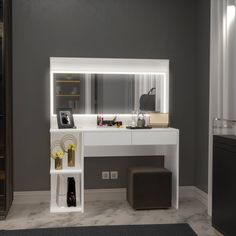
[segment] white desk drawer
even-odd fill
[[[84,145],[87,146],[98,146],[125,145],[131,145],[131,132],[118,132],[120,131],[110,132],[112,131],[106,132],[107,131],[98,132],[94,131],[96,132],[85,132],[84,135]]]
[[[135,145],[174,145],[178,143],[178,136],[177,132],[157,131],[132,131],[132,144]]]

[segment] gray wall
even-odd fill
[[[147,58],[170,59],[170,110],[172,126],[180,129],[180,185],[191,185],[195,183],[194,171],[196,146],[195,142],[197,137],[196,126],[196,77],[197,29],[197,0],[189,0],[99,0],[18,0],[13,2],[13,52],[14,62],[13,66],[14,80],[14,175],[15,190],[49,190],[49,57],[113,57],[122,58]],[[97,165],[86,168],[88,176]],[[114,162],[110,160],[110,167],[113,168]],[[95,158],[93,163],[99,163],[99,159]]]
[[[127,188],[127,179],[128,167],[135,166],[153,166],[164,167],[164,157],[162,156],[156,157],[158,156],[146,156],[142,157],[138,157],[96,157],[100,159],[97,162],[94,157],[86,157],[85,166],[85,170],[94,170],[92,171],[85,171],[84,179],[85,181],[85,189],[110,188]],[[118,180],[114,179],[104,180],[101,179],[101,171],[118,171]],[[111,163],[111,158],[112,158],[112,166]]]
[[[202,0],[198,0],[199,2],[197,16],[197,40],[198,38],[197,44],[196,65],[197,63],[196,92],[196,144],[195,148],[196,152],[195,163],[195,185],[201,189],[206,192],[208,191],[208,138],[209,124],[208,120],[209,110],[209,73],[210,64],[209,66],[210,58],[210,1]]]

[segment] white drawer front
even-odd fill
[[[113,132],[85,132],[84,135],[84,145],[87,146],[100,146],[119,145],[131,145],[131,132],[120,132],[117,131]]]
[[[150,131],[152,132],[146,131],[148,132],[142,131],[133,131],[132,134],[132,144],[135,145],[174,145],[178,143],[178,136],[176,132],[169,132],[163,131],[165,132],[160,131],[154,132],[156,131]]]

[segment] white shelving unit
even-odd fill
[[[84,212],[84,176],[83,143],[83,132],[72,132],[68,129],[62,129],[56,131],[52,130],[50,131],[51,137],[51,149],[55,148],[55,143],[58,144],[55,150],[64,150],[60,145],[66,136],[68,137],[68,135],[74,139],[72,140],[76,140],[75,161],[75,167],[68,167],[68,156],[66,152],[62,162],[62,170],[55,170],[55,159],[51,158],[50,172],[51,178],[51,204],[50,211],[55,213],[64,212]],[[67,207],[67,179],[72,176],[75,180],[76,196],[76,207]]]

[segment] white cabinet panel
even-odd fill
[[[135,145],[174,145],[178,143],[178,136],[177,132],[171,131],[132,131],[132,144]]]
[[[97,146],[120,145],[131,145],[131,132],[126,132],[120,131],[122,132],[117,131],[113,132],[108,131],[108,132],[103,131],[98,132],[94,131],[95,132],[85,132],[84,135],[84,145],[87,146]]]

